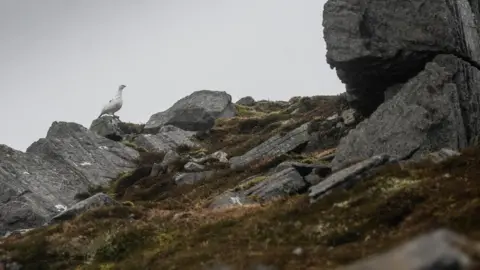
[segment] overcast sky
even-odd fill
[[[89,127],[92,120],[97,117],[102,107],[116,92],[118,85],[125,84],[123,108],[117,113],[123,121],[146,123],[151,114],[165,110],[179,99],[197,90],[205,89],[227,91],[235,101],[243,96],[250,95],[257,99],[286,100],[295,95],[329,95],[344,92],[344,86],[326,63],[322,24],[323,0],[85,0],[81,1],[49,0],[0,0],[0,120],[1,124],[0,143],[22,150],[39,138],[44,137],[53,121],[73,121]]]

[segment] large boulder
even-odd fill
[[[385,153],[397,159],[417,159],[429,152],[437,151],[443,148],[457,150],[467,146],[469,140],[480,133],[480,120],[478,116],[480,109],[480,71],[469,63],[451,55],[438,55],[433,61],[428,63],[423,71],[407,82],[397,94],[383,104],[366,120],[361,123],[345,137],[341,140],[332,163],[332,169],[335,170],[353,161],[365,159],[378,154]]]
[[[217,118],[225,118],[234,117],[237,113],[231,97],[228,93],[223,91],[199,90],[177,101],[172,107],[165,111],[157,113],[151,116],[145,126],[145,131],[154,132],[164,125],[172,125],[188,131],[201,131],[208,130],[212,128]]]
[[[120,173],[135,169],[138,152],[119,143],[100,136],[75,123],[54,122],[48,132],[46,138],[39,140],[31,145],[24,153],[0,144],[0,236],[9,231],[34,227],[42,224],[64,207],[69,207],[76,203],[75,194],[87,191],[90,186],[106,184]]]
[[[478,66],[480,62],[480,42],[475,17],[479,12],[478,1],[469,0],[473,5],[473,12],[468,0],[453,0],[431,1],[420,0],[402,1],[362,0],[349,1],[343,0],[330,0],[325,4],[323,15],[324,36],[327,48],[327,62],[336,69],[339,77],[347,86],[348,98],[363,114],[371,114],[384,99],[383,92],[389,87],[399,83],[403,83],[421,71],[426,63],[439,54],[451,54],[467,59]]]

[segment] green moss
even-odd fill
[[[237,117],[249,117],[260,116],[263,114],[260,112],[255,111],[252,107],[249,107],[241,105],[236,104],[235,106],[237,110]]]
[[[239,185],[240,186],[235,187],[234,191],[241,191],[246,190],[263,181],[268,177],[264,176],[257,176],[259,177],[254,177],[254,178],[246,182]]]

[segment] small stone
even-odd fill
[[[298,247],[293,250],[293,254],[299,256],[303,254],[303,249],[300,247]]]
[[[356,120],[355,117],[355,110],[353,109],[349,109],[344,111],[343,111],[341,115],[342,119],[343,119],[343,123],[348,126],[349,125],[354,124]]]

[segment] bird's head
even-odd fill
[[[119,90],[123,90],[126,86],[127,85],[120,85],[119,88]]]

